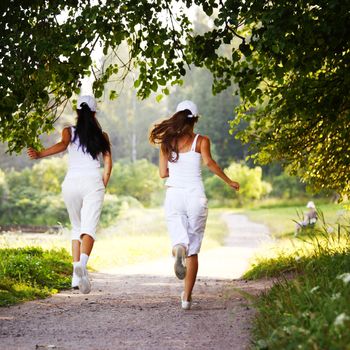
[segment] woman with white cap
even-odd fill
[[[154,144],[160,144],[159,172],[162,178],[167,178],[166,184],[167,188],[165,202],[165,209],[167,225],[173,247],[172,252],[175,259],[174,270],[177,277],[184,280],[184,290],[181,295],[181,304],[183,309],[187,310],[191,308],[192,292],[196,279],[198,268],[198,254],[200,250],[206,223],[208,209],[207,202],[201,175],[201,161],[215,174],[228,184],[232,189],[239,190],[239,184],[227,177],[211,156],[209,137],[194,133],[194,126],[198,119],[198,108],[192,101],[185,100],[178,104],[175,115],[154,126],[150,134],[150,142]]]
[[[318,219],[318,215],[317,212],[316,207],[313,201],[309,201],[306,206],[307,209],[308,207],[308,211],[309,212],[305,213],[305,217],[303,221],[299,222],[296,223],[295,235],[298,235],[299,231],[307,227],[313,227],[316,223]]]
[[[93,96],[86,95],[78,98],[77,105],[77,121],[75,126],[63,128],[61,141],[46,149],[39,151],[30,148],[27,153],[31,159],[38,159],[59,153],[68,149],[68,170],[62,185],[62,192],[72,226],[72,247],[73,265],[72,288],[79,288],[83,294],[90,293],[91,287],[86,267],[95,239],[97,227],[102,208],[105,190],[109,180],[112,168],[111,149],[107,133],[103,132],[95,116],[96,112],[96,102]],[[104,165],[103,176],[100,171],[100,161],[102,157]]]

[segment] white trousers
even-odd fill
[[[207,199],[202,186],[191,188],[186,188],[168,187],[164,204],[167,224],[168,229],[173,247],[178,244],[184,245],[186,247],[188,256],[198,254],[200,250],[203,238],[208,212]]]
[[[81,240],[81,234],[87,234],[94,239],[96,238],[96,230],[102,209],[105,191],[105,189],[100,173],[99,175],[72,177],[66,177],[62,185],[62,192],[69,216],[72,227],[72,240]]]

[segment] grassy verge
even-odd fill
[[[35,247],[28,247],[16,249],[12,248],[4,249],[0,249],[0,306],[5,306],[17,303],[23,301],[46,297],[58,291],[70,287],[71,267],[70,257],[67,251],[63,250],[45,250]]]
[[[293,239],[288,250],[281,250],[272,257],[260,257],[244,277],[254,279],[264,277],[277,277],[276,282],[272,288],[255,302],[259,312],[254,326],[254,349],[322,349],[343,350],[350,349],[350,306],[349,302],[350,294],[350,234],[348,226],[335,226],[330,232],[329,225],[322,225],[321,229],[307,232],[298,239]]]
[[[296,223],[295,221],[300,221],[300,216],[307,211],[304,205],[290,205],[292,206],[274,207],[275,206],[270,207],[256,208],[244,211],[244,212],[252,221],[264,223],[269,227],[272,234],[273,235],[278,238],[289,237],[294,234]],[[322,204],[317,206],[317,210],[321,212],[324,216],[324,221],[331,225],[339,222],[342,223],[349,218],[349,213],[345,211],[344,207],[339,204]]]

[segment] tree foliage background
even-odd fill
[[[249,143],[257,161],[263,163],[279,159],[290,172],[295,173],[318,189],[327,187],[343,194],[349,194],[349,87],[350,83],[349,60],[350,2],[340,0],[260,1],[228,0],[224,2],[212,0],[178,1],[143,0],[111,1],[64,0],[59,2],[34,0],[30,2],[5,0],[1,4],[2,13],[0,27],[2,34],[0,49],[1,60],[0,81],[0,139],[8,143],[9,151],[19,151],[23,146],[39,145],[37,135],[50,129],[64,102],[79,90],[79,79],[90,73],[96,76],[94,90],[97,97],[101,96],[105,83],[112,78],[123,79],[133,67],[137,66],[140,72],[133,82],[139,97],[145,98],[155,91],[168,95],[170,86],[180,83],[189,64],[208,69],[213,74],[213,92],[219,92],[234,84],[241,99],[237,116],[231,125],[234,130],[244,121],[244,129],[238,136]],[[128,58],[99,68],[92,61],[90,53],[96,45],[101,45],[105,54],[114,54],[118,61],[118,48],[123,42],[128,44]],[[209,26],[201,33],[195,33],[187,11],[194,4],[201,8]]]

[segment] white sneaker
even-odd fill
[[[192,303],[192,299],[189,300],[191,301],[187,301],[183,300],[184,298],[184,292],[182,292],[181,295],[181,303],[182,309],[186,310],[190,310],[191,308]]]
[[[88,273],[85,266],[83,266],[79,263],[75,265],[74,272],[78,277],[79,279],[79,291],[80,289],[81,293],[86,294],[90,293],[91,289],[91,284],[89,280]]]
[[[186,273],[186,250],[184,246],[180,245],[176,245],[173,249],[175,259],[174,268],[175,275],[181,280],[185,279]]]
[[[73,272],[71,286],[74,289],[78,289],[79,287],[79,280],[80,280],[76,273]]]

